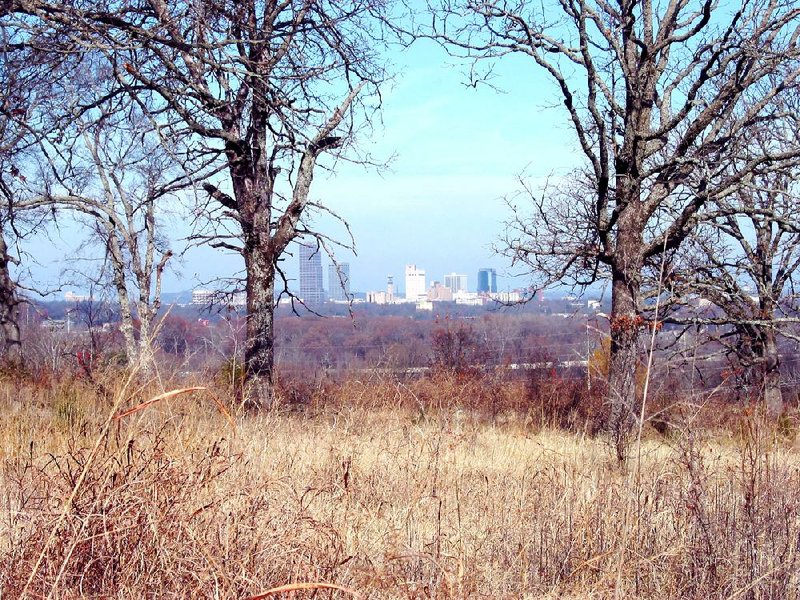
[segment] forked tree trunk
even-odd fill
[[[117,293],[117,301],[120,311],[120,329],[125,345],[125,352],[128,366],[134,366],[138,360],[138,349],[134,334],[133,313],[130,304],[124,271],[124,264],[121,252],[114,238],[106,242],[112,260],[113,280],[115,289]],[[114,236],[113,231],[109,235]]]

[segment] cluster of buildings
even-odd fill
[[[388,276],[385,290],[366,292],[366,302],[376,304],[415,303],[418,309],[432,309],[435,302],[452,302],[469,305],[481,305],[490,301],[517,302],[523,298],[524,291],[498,292],[496,270],[492,268],[479,269],[477,277],[477,292],[468,291],[468,275],[454,272],[444,275],[441,281],[435,280],[428,285],[425,270],[413,264],[405,266],[404,281],[404,293],[398,293],[392,276]],[[307,305],[315,305],[326,301],[339,302],[347,302],[352,298],[350,288],[350,267],[348,263],[331,264],[328,268],[328,288],[324,287],[321,254],[318,248],[301,244],[299,255],[299,295]]]
[[[367,292],[365,302],[379,304],[415,303],[419,309],[432,309],[432,303],[440,301],[474,305],[480,305],[490,300],[513,302],[521,299],[521,292],[508,292],[498,293],[496,269],[487,268],[478,270],[478,292],[469,292],[467,275],[453,272],[444,276],[442,281],[433,281],[428,287],[425,270],[412,264],[405,267],[404,281],[405,287],[402,295],[396,290],[393,277],[389,275],[385,290]],[[324,286],[321,253],[317,247],[306,245],[300,245],[299,258],[299,296],[308,305],[317,305],[326,301],[345,302],[351,300],[349,263],[329,264],[327,275],[327,290]]]
[[[241,307],[246,305],[246,295],[243,291],[230,294],[216,290],[200,289],[194,289],[192,292],[191,305],[206,306],[213,304],[220,305],[224,305],[236,307]]]
[[[490,301],[517,302],[523,298],[523,292],[518,290],[509,292],[498,292],[496,269],[485,268],[478,270],[478,283],[476,292],[469,291],[467,275],[454,272],[443,276],[442,281],[435,280],[428,287],[426,279],[426,272],[415,265],[405,265],[405,291],[403,295],[397,294],[392,277],[388,276],[386,290],[368,292],[366,298],[367,303],[382,304],[415,303],[418,309],[432,310],[434,302],[451,302],[468,305],[482,305]]]
[[[299,251],[299,286],[298,295],[309,306],[319,305],[327,301],[338,302],[347,302],[350,298],[350,268],[348,263],[331,264],[328,268],[328,288],[324,287],[321,253],[317,247],[301,244]],[[246,302],[245,293],[237,293],[229,297],[218,291],[201,289],[195,289],[192,293],[191,303],[195,305],[208,305],[212,303],[223,303],[233,306],[244,306]]]
[[[468,305],[482,305],[492,301],[514,303],[524,298],[525,290],[498,292],[496,269],[482,267],[477,274],[477,291],[468,291],[468,275],[454,272],[447,274],[440,280],[433,281],[428,285],[425,270],[413,264],[405,266],[404,281],[405,286],[402,294],[396,290],[393,277],[389,276],[384,290],[366,292],[366,302],[376,304],[415,303],[418,309],[431,310],[434,302],[451,302]],[[328,302],[348,302],[353,298],[350,288],[350,264],[345,262],[330,264],[327,269],[327,289],[323,277],[322,253],[317,246],[301,244],[298,252],[299,272],[299,288],[296,292],[306,305],[313,306]],[[192,305],[206,305],[221,299],[216,291],[197,289],[192,294]],[[235,294],[233,298],[224,298],[226,303],[234,306],[246,303],[243,294]]]

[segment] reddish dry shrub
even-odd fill
[[[586,432],[594,436],[604,429],[606,416],[605,387],[594,382],[592,388],[588,389],[586,380],[582,378],[570,378],[559,374],[554,370],[534,370],[528,375],[525,391],[531,416],[540,427],[558,428],[574,432]]]
[[[455,325],[447,319],[444,326],[435,328],[431,334],[431,347],[432,353],[431,366],[435,372],[442,372],[463,375],[476,375],[479,369],[476,365],[486,364],[487,356],[485,346],[481,343],[479,337],[471,325],[460,323]]]
[[[310,370],[296,370],[290,371],[286,370],[279,372],[276,378],[275,391],[276,406],[293,410],[310,409],[315,409],[328,404],[330,399],[336,396],[337,390],[342,384],[324,373]]]
[[[706,393],[683,390],[672,391],[668,389],[663,389],[649,397],[645,409],[645,425],[666,436],[675,435],[687,429],[728,434],[738,434],[743,423],[757,416],[762,417],[764,408],[762,400],[755,393],[746,398],[737,393]],[[783,416],[772,425],[784,437],[792,437],[797,427],[797,407],[788,406]]]
[[[560,428],[568,431],[587,432],[593,435],[603,430],[605,414],[605,396],[603,383],[595,380],[591,390],[587,390],[585,379],[561,374],[552,369],[536,369],[528,371],[482,371],[475,369],[451,369],[437,368],[426,374],[405,377],[377,370],[341,380],[309,372],[289,372],[281,375],[276,386],[276,397],[281,407],[315,412],[345,407],[371,410],[396,409],[427,412],[466,409],[479,417],[493,419],[501,415],[515,416],[538,427]]]
[[[484,416],[495,417],[501,413],[520,408],[517,405],[519,397],[513,384],[494,374],[474,371],[467,372],[435,371],[431,376],[419,378],[408,383],[407,387],[419,407],[428,410],[468,409]]]

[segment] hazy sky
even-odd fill
[[[401,288],[405,263],[426,269],[428,285],[453,271],[467,274],[470,289],[475,289],[478,269],[487,266],[497,268],[502,288],[522,286],[526,281],[503,276],[508,266],[506,259],[496,256],[491,247],[502,233],[507,211],[503,198],[518,189],[517,175],[524,172],[539,178],[564,173],[577,164],[576,147],[553,88],[529,60],[511,56],[497,67],[494,82],[503,92],[486,87],[465,87],[465,67],[433,44],[421,44],[397,56],[399,75],[384,97],[383,124],[366,143],[374,155],[396,157],[387,170],[379,174],[345,164],[334,176],[315,180],[311,193],[349,221],[356,241],[357,256],[342,256],[340,260],[349,261],[353,291],[383,289],[389,274]]]
[[[404,265],[413,263],[426,270],[428,284],[453,271],[468,274],[469,289],[475,290],[477,269],[487,266],[497,268],[502,289],[524,286],[526,280],[507,277],[507,260],[495,255],[491,247],[500,237],[508,213],[502,198],[519,189],[515,177],[523,172],[540,179],[552,174],[563,175],[579,162],[576,146],[555,90],[529,59],[509,56],[498,64],[493,82],[502,92],[483,86],[475,88],[465,86],[467,66],[448,56],[440,47],[424,42],[393,56],[397,78],[383,90],[382,123],[358,142],[373,155],[385,158],[395,156],[388,169],[378,172],[342,163],[333,175],[321,174],[313,181],[311,199],[325,203],[349,222],[356,241],[357,256],[342,253],[339,260],[349,262],[353,291],[384,289],[387,275],[392,275],[402,290]],[[170,292],[191,289],[216,276],[230,276],[242,267],[241,259],[209,249],[190,251],[166,277],[163,290]],[[56,260],[76,246],[74,231],[70,228],[37,250],[41,274],[57,270]],[[342,229],[330,220],[320,219],[317,224],[324,232],[335,236]],[[297,276],[297,256],[286,261],[290,275]],[[323,258],[327,286],[327,258]]]

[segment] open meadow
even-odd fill
[[[140,388],[111,372],[99,388],[84,381],[40,383],[5,382],[0,395],[0,492],[0,589],[4,598],[250,598],[254,597],[337,598],[795,598],[800,590],[800,461],[795,447],[793,417],[767,426],[754,411],[714,405],[712,400],[671,409],[674,422],[662,433],[646,426],[640,450],[633,439],[628,463],[620,466],[604,437],[581,427],[549,427],[545,411],[503,406],[489,412],[473,402],[491,384],[444,377],[407,383],[377,378],[349,381],[316,390],[303,404],[287,404],[260,414],[239,413],[218,394],[203,390],[167,396],[145,407],[140,404],[164,391],[153,385]],[[343,588],[268,593],[281,585],[322,582]],[[522,393],[506,381],[504,394]]]

